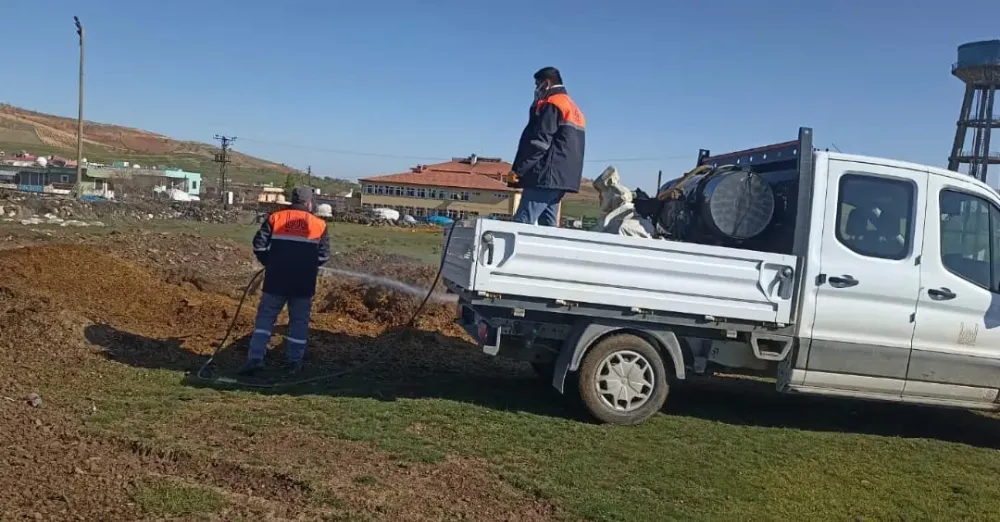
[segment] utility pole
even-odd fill
[[[311,166],[307,166],[307,183],[306,185],[312,190],[311,168]]]
[[[654,197],[658,194],[662,185],[662,170],[658,170],[657,184],[654,193]]]
[[[231,162],[229,154],[229,146],[238,138],[217,134],[213,138],[220,141],[221,151],[215,155],[214,161],[220,164],[220,192],[224,206],[228,209],[228,200],[226,196],[227,182],[226,176],[227,164]]]
[[[79,40],[79,66],[78,89],[78,111],[77,134],[77,161],[75,191],[77,199],[83,197],[82,180],[82,175],[83,167],[82,163],[83,155],[83,117],[84,95],[84,69],[85,47],[85,33],[84,28],[78,17],[74,15],[74,20]]]

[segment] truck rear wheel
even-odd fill
[[[579,372],[579,391],[584,404],[589,412],[601,422],[619,425],[635,425],[640,424],[659,411],[667,398],[669,386],[663,360],[658,350],[648,342],[640,337],[629,334],[620,334],[605,338],[589,349],[583,359]]]

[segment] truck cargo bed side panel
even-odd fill
[[[471,290],[511,296],[515,295],[661,311],[753,321],[786,323],[790,318],[793,281],[779,278],[782,271],[788,276],[797,264],[794,256],[566,229],[543,227],[480,219],[479,256]],[[483,243],[482,236],[492,239]],[[492,254],[487,246],[492,241]]]

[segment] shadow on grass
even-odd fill
[[[297,379],[320,377],[350,370],[349,374],[306,385],[256,390],[263,394],[363,397],[387,401],[429,398],[457,401],[503,411],[521,411],[539,415],[588,421],[578,402],[559,395],[526,364],[488,357],[462,339],[409,328],[394,328],[377,337],[362,337],[316,330],[310,331],[310,349],[305,370]],[[795,429],[818,432],[841,432],[946,441],[1000,450],[1000,420],[975,412],[897,404],[776,394],[773,383],[736,379],[723,379],[714,381],[692,382],[673,387],[666,406],[666,414],[738,425]],[[88,326],[85,337],[93,344],[104,347],[106,357],[131,366],[189,372],[184,384],[200,387],[226,388],[231,386],[192,378],[206,358],[185,348],[183,338],[153,339],[122,331],[107,325]],[[217,357],[213,375],[232,377],[245,359],[248,336],[229,344]],[[276,382],[284,380],[278,368],[284,356],[280,348],[268,352],[269,370],[252,382]],[[285,334],[280,326],[276,333]]]
[[[292,378],[285,378],[281,369],[284,353],[281,347],[269,350],[266,361],[268,368],[252,378],[239,378],[244,382],[262,384],[314,378],[318,380],[303,385],[247,389],[270,395],[322,395],[373,398],[385,401],[401,399],[443,399],[473,404],[501,411],[519,411],[552,417],[583,418],[573,404],[565,401],[525,363],[488,358],[466,341],[441,334],[403,327],[388,330],[376,337],[357,336],[314,329],[309,334],[309,350],[302,373]],[[103,347],[105,357],[135,367],[187,372],[184,384],[197,387],[239,388],[213,379],[220,377],[236,378],[236,371],[245,359],[250,336],[245,336],[229,344],[217,356],[206,381],[194,375],[207,358],[186,349],[184,339],[172,338],[154,339],[122,331],[107,325],[93,325],[86,329],[85,335],[90,343]],[[276,327],[276,333],[283,336],[288,328]]]

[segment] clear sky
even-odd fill
[[[659,168],[668,180],[693,166],[699,147],[718,152],[793,139],[799,126],[813,126],[818,147],[945,165],[961,103],[962,85],[949,71],[959,43],[1000,37],[1000,0],[889,0],[808,2],[788,0],[619,1],[347,0],[174,0],[167,2],[132,0],[0,0],[1,101],[70,117],[76,114],[77,45],[72,16],[79,15],[87,30],[86,119],[143,128],[177,138],[210,142],[217,133],[237,136],[236,149],[327,175],[348,178],[404,170],[414,164],[473,153],[511,159],[532,98],[532,72],[547,64],[561,68],[568,89],[588,117],[586,176],[594,177],[613,159],[628,183],[651,186]]]

